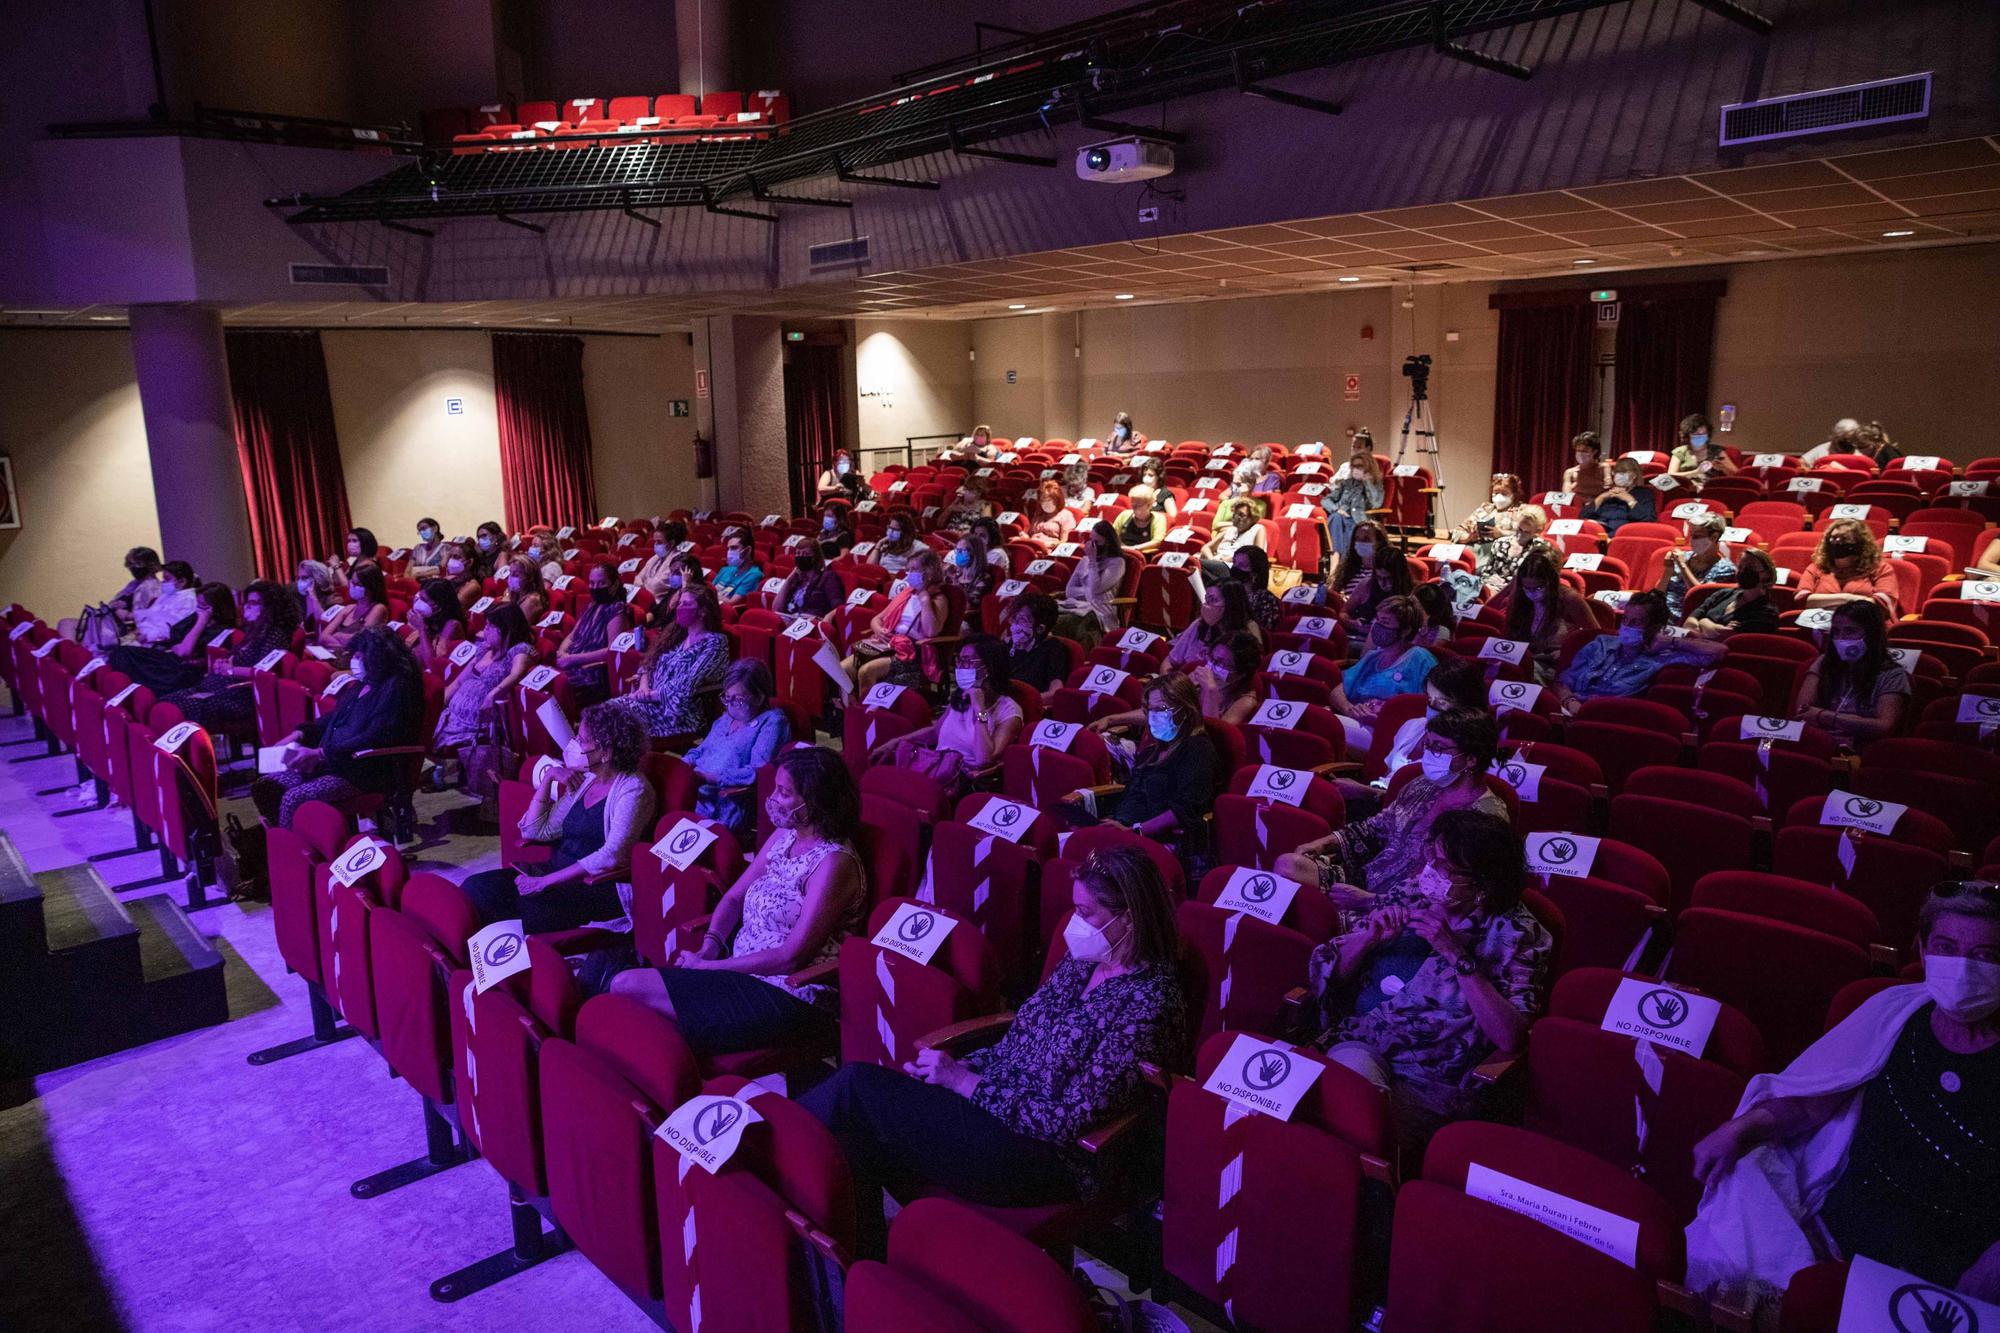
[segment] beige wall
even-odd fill
[[[593,448],[594,476],[601,510],[621,517],[661,515],[676,507],[699,508],[692,447],[695,418],[670,416],[670,400],[693,400],[691,347],[685,334],[673,333],[660,337],[598,337],[585,339],[584,373]]]
[[[973,423],[973,323],[917,320],[890,321],[859,320],[854,325],[859,447],[864,453],[864,465],[872,470],[899,459],[907,436],[967,431]],[[895,448],[897,455],[866,451]]]
[[[51,621],[76,614],[86,602],[107,599],[127,580],[119,565],[125,550],[135,545],[159,546],[160,535],[135,374],[128,338],[121,332],[0,332],[0,451],[11,458],[23,527],[0,531],[0,603],[17,601]]]
[[[448,535],[470,535],[481,521],[503,521],[491,348],[486,333],[474,331],[329,330],[322,336],[338,438],[353,522],[369,528],[389,548],[411,545],[419,517],[436,517]],[[448,415],[449,398],[463,399],[463,413]]]
[[[1738,441],[1773,450],[1794,450],[1823,440],[1833,419],[1846,415],[1881,421],[1908,453],[1936,454],[1962,463],[2000,452],[1993,423],[2000,422],[2000,246],[1981,245],[1735,266],[1728,271],[1729,293],[1719,306],[1712,383],[1715,402],[1736,405]]]

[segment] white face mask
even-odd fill
[[[1088,962],[1102,961],[1110,952],[1114,944],[1104,929],[1092,925],[1073,913],[1065,925],[1063,934],[1066,947],[1070,956]]]
[[[1418,891],[1426,898],[1432,901],[1442,902],[1451,894],[1452,884],[1449,874],[1433,864],[1428,863],[1416,874],[1415,881]]]
[[[1637,478],[1635,474],[1627,473],[1619,473],[1615,475],[1616,487],[1629,489],[1636,484]]]
[[[2000,1009],[2000,964],[1956,956],[1925,955],[1925,984],[1939,1008],[1962,1024],[1979,1022]]]
[[[1452,780],[1455,757],[1427,750],[1420,760],[1424,776],[1434,783],[1442,785]]]
[[[1495,492],[1491,496],[1492,506],[1496,509],[1504,510],[1512,505],[1513,499],[1509,494]]]
[[[565,767],[578,771],[586,770],[590,767],[588,755],[579,739],[573,737],[564,747],[562,756]]]
[[[962,690],[969,691],[977,685],[978,674],[975,668],[960,666],[954,670],[954,679],[958,687]]]
[[[1364,560],[1372,559],[1376,548],[1374,543],[1364,542],[1357,542],[1353,548],[1356,556]]]

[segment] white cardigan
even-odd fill
[[[1063,609],[1075,612],[1089,612],[1096,616],[1102,629],[1107,632],[1118,627],[1118,614],[1111,600],[1121,586],[1126,570],[1125,557],[1121,556],[1115,561],[1099,561],[1087,556],[1072,570],[1062,601]]]

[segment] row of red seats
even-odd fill
[[[493,146],[532,146],[532,140],[667,131],[739,129],[763,134],[790,120],[789,98],[782,91],[766,90],[747,94],[740,92],[711,92],[704,95],[669,94],[487,104],[474,108],[444,108],[425,112],[421,123],[426,143],[451,143],[460,151],[476,152]]]

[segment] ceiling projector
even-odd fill
[[[1174,152],[1169,145],[1135,137],[1129,137],[1086,146],[1077,150],[1076,171],[1079,179],[1108,183],[1119,183],[1163,176],[1171,173],[1175,166]]]

